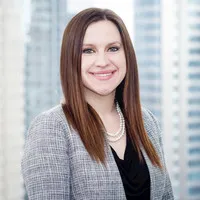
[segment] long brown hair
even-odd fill
[[[104,132],[105,128],[100,118],[97,113],[85,100],[83,91],[83,84],[81,80],[81,60],[83,39],[87,28],[91,23],[103,20],[108,20],[114,23],[118,29],[121,36],[126,58],[127,73],[123,81],[116,89],[116,99],[120,106],[126,121],[126,128],[127,134],[129,134],[141,161],[142,161],[142,157],[140,149],[141,145],[142,145],[152,163],[158,167],[162,168],[160,160],[145,130],[143,122],[140,100],[138,72],[135,54],[129,34],[121,18],[112,11],[107,9],[94,8],[90,8],[82,11],[73,17],[67,26],[64,32],[61,49],[60,72],[62,88],[64,96],[64,101],[62,105],[65,115],[69,123],[78,133],[86,149],[91,157],[98,162],[101,162],[105,164],[105,147],[104,149],[105,139]]]

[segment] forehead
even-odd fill
[[[89,43],[90,44],[100,44],[107,43],[115,41],[121,42],[121,37],[119,31],[114,23],[108,20],[103,20],[101,21],[95,22],[89,25],[86,31],[83,42],[85,44]]]

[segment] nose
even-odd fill
[[[106,54],[102,52],[103,53],[98,53],[96,56],[96,66],[100,67],[104,67],[108,65],[109,62]]]

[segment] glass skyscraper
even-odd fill
[[[134,5],[135,15],[134,17],[135,19],[134,44],[138,60],[139,71],[140,79],[141,95],[142,101],[144,105],[148,105],[151,110],[157,117],[161,117],[161,109],[160,105],[161,97],[161,69],[160,64],[161,46],[160,39],[161,35],[160,24],[160,1],[156,0],[136,0]]]
[[[196,200],[200,200],[200,0],[184,0],[178,1],[170,0],[166,1],[158,0],[135,0],[134,7],[135,12],[134,16],[135,20],[134,39],[139,68],[142,103],[154,113],[161,123],[165,154],[175,196],[175,199]]]
[[[31,121],[36,115],[45,110],[59,103],[61,98],[61,92],[59,72],[60,51],[60,47],[63,33],[64,29],[67,24],[68,20],[67,15],[67,0],[50,1],[31,0],[31,16],[30,27],[28,35],[29,36],[29,40],[26,46],[26,50],[25,85],[25,95],[26,105],[25,109],[26,117],[26,127],[28,127]]]
[[[183,66],[186,72],[185,76],[186,82],[186,90],[185,113],[185,118],[187,119],[187,123],[185,125],[186,130],[185,133],[186,134],[185,141],[187,149],[185,155],[186,153],[186,162],[187,166],[186,175],[187,182],[186,180],[185,186],[187,186],[187,192],[186,194],[191,200],[196,199],[194,200],[200,199],[200,0],[184,0],[181,6],[183,21],[186,21],[182,25],[185,32],[184,45],[184,59]]]

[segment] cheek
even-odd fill
[[[83,72],[88,70],[92,65],[94,61],[94,58],[91,56],[82,56],[81,65],[81,71]]]
[[[112,58],[112,62],[115,66],[121,70],[126,71],[126,60],[123,56],[119,56],[119,57]]]
[[[122,78],[124,78],[126,74],[127,71],[126,60],[127,59],[123,58],[118,61],[119,65],[118,65],[120,73],[121,73]]]
[[[121,65],[121,68],[124,72],[125,74],[127,69],[125,55],[121,60],[120,67]]]

